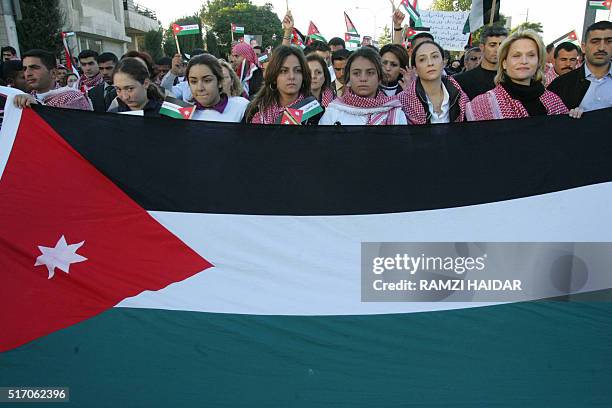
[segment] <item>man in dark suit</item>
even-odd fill
[[[118,59],[116,55],[106,51],[98,56],[97,61],[100,72],[103,76],[104,82],[92,88],[88,92],[88,96],[92,103],[93,110],[97,112],[106,112],[110,105],[117,95],[113,83],[112,74],[116,64],[118,63]]]

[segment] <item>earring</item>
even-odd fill
[[[275,83],[271,83],[269,86],[269,87],[272,91],[276,91],[277,89],[277,85]]]

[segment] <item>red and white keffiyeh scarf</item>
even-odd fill
[[[402,105],[402,108],[410,124],[419,125],[427,124],[428,119],[428,115],[417,94],[416,87],[418,80],[416,80],[409,84],[407,89],[398,94],[397,96]],[[457,101],[460,110],[455,122],[460,122],[464,121],[465,113],[465,107],[470,100],[453,77],[448,77],[447,82],[449,85],[455,87],[459,92],[459,100]],[[449,101],[452,107],[453,101]],[[443,82],[442,86],[445,86]]]
[[[326,108],[336,97],[332,89],[328,88],[323,91],[323,92],[321,96],[321,100],[320,102],[322,106]]]
[[[512,98],[500,83],[495,88],[473,99],[466,107],[466,118],[470,121],[502,119],[523,118],[529,117],[529,114],[520,101]],[[546,90],[539,99],[545,107],[548,115],[567,114],[569,110],[558,96],[550,91]]]
[[[260,65],[256,54],[252,47],[248,44],[241,42],[232,47],[232,54],[240,55],[244,58],[241,64],[237,69],[236,72],[243,86],[244,91],[248,99],[249,91],[249,82],[252,77],[254,72],[259,69]]]
[[[383,91],[378,91],[376,96],[372,98],[358,96],[348,87],[345,93],[331,103],[337,108],[357,116],[367,116],[366,125],[394,125],[397,115],[403,115],[401,108],[401,104],[396,96],[387,96]]]
[[[260,109],[252,118],[250,123],[257,124],[274,124],[282,114],[285,108],[289,106],[289,107],[299,102],[304,99],[304,95],[300,94],[297,99],[287,106],[279,106],[276,102],[271,106],[267,108],[262,109],[262,106]]]
[[[36,91],[32,91],[31,93],[38,101],[47,106],[62,108],[85,110],[92,110],[92,108],[88,98],[83,94],[77,90],[69,87],[60,87],[58,83],[56,83],[53,89],[45,93],[41,94]]]
[[[104,81],[103,75],[99,72],[93,77],[89,78],[84,75],[80,76],[78,83],[78,89],[83,93],[85,93],[92,88],[98,85],[103,83]]]

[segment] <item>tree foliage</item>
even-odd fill
[[[442,11],[469,11],[471,8],[472,0],[434,0],[431,6],[431,10]]]
[[[538,33],[543,33],[543,25],[540,23],[524,22],[515,27],[511,30],[511,34],[519,30],[520,29],[530,29],[535,31]]]
[[[163,31],[161,27],[157,30],[151,30],[145,33],[144,40],[144,50],[150,54],[153,58],[155,62],[163,56],[162,44],[163,38]]]
[[[20,5],[23,19],[16,22],[17,33],[19,40],[19,45],[22,52],[35,48],[44,49],[57,53],[62,48],[61,34],[64,21],[64,15],[59,6],[59,0],[21,0]]]
[[[390,28],[386,25],[385,25],[382,32],[379,37],[378,40],[379,47],[381,47],[392,42],[391,33]]]
[[[219,51],[219,48],[217,39],[215,35],[212,31],[211,32],[210,30],[206,32],[205,43],[206,41],[206,48],[208,52],[218,57],[221,55]]]
[[[489,25],[487,24],[476,31],[472,33],[472,44],[475,46],[479,45],[482,32]],[[502,14],[500,12],[499,20],[492,25],[497,26],[505,27],[507,22],[507,18]]]
[[[165,55],[169,56],[173,56],[177,51],[175,38],[172,29],[172,24],[185,25],[197,24],[200,28],[200,32],[202,32],[202,24],[198,15],[193,15],[180,18],[170,24],[163,34],[163,50]],[[184,54],[190,54],[193,49],[198,48],[204,48],[204,43],[202,35],[191,35],[177,36],[181,52]]]
[[[214,36],[218,47],[219,56],[225,57],[230,53],[232,39],[231,28],[232,23],[245,27],[245,33],[253,35],[262,35],[262,47],[279,45],[282,39],[282,29],[281,22],[273,9],[272,5],[268,3],[263,6],[258,6],[254,5],[248,0],[213,0],[208,2],[200,11],[201,20],[207,25]],[[238,40],[239,35],[235,35],[233,39]],[[211,43],[214,41],[210,38]]]

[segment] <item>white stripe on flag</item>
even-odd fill
[[[361,302],[360,249],[363,242],[612,242],[612,229],[604,229],[600,225],[612,225],[612,214],[609,210],[612,182],[515,200],[449,209],[391,214],[350,216],[269,216],[149,212],[152,216],[215,266],[184,281],[173,284],[157,292],[146,292],[121,302],[118,306],[127,307],[264,315],[357,315],[413,312],[482,306],[490,303],[465,303],[453,302],[419,303],[397,302],[375,303]]]
[[[471,11],[469,17],[470,29],[470,33],[475,31],[484,25],[484,9],[483,0],[473,0],[472,2]]]

